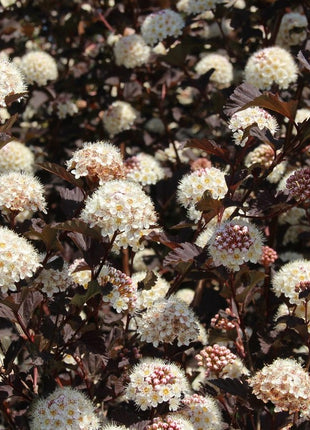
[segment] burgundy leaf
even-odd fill
[[[261,92],[255,87],[247,83],[243,83],[236,88],[233,93],[230,97],[228,102],[224,108],[224,112],[227,116],[231,116],[246,104],[250,102],[261,95]]]
[[[42,163],[38,163],[37,166],[42,169],[46,170],[52,173],[70,183],[80,188],[83,188],[83,181],[80,179],[76,179],[74,175],[68,171],[63,167],[55,163],[48,162],[44,162]]]

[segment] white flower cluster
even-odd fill
[[[34,212],[39,211],[46,213],[46,202],[44,196],[44,189],[38,179],[30,174],[17,172],[10,172],[8,173],[3,173],[0,177],[0,210],[4,213],[30,211]]]
[[[56,114],[59,119],[64,119],[68,116],[70,117],[75,115],[78,111],[78,108],[75,102],[73,102],[73,101],[63,97],[59,97],[59,99],[49,105],[47,111],[50,115],[55,111]]]
[[[298,12],[290,12],[283,15],[277,36],[276,40],[276,44],[285,48],[289,48],[292,46],[300,45],[306,40],[307,36],[307,30],[308,26],[307,17]]]
[[[31,150],[22,143],[13,140],[8,143],[2,148],[0,150],[0,171],[1,173],[13,171],[23,171],[30,174],[33,170],[34,162],[34,156]]]
[[[310,277],[310,261],[303,259],[290,262],[281,267],[281,269],[277,272],[275,274],[272,280],[272,288],[276,296],[280,298],[281,294],[288,298],[290,303],[296,305],[300,304],[302,300],[298,298],[299,293],[295,291],[295,287],[299,285],[300,282],[309,281]]]
[[[152,344],[157,347],[161,343],[168,343],[173,344],[177,339],[177,346],[188,345],[193,341],[197,340],[199,336],[199,323],[198,319],[190,307],[183,301],[172,295],[168,299],[162,298],[157,300],[143,313],[137,318],[137,333],[139,333],[141,340]]]
[[[206,73],[211,69],[215,69],[210,77],[210,82],[214,83],[216,87],[220,89],[229,87],[231,85],[233,78],[233,67],[229,60],[223,55],[212,53],[205,55],[196,65],[195,69],[198,74],[202,75]]]
[[[156,407],[163,402],[167,402],[169,406],[169,410],[176,411],[180,404],[182,395],[186,394],[189,390],[189,386],[185,374],[177,365],[164,362],[163,360],[155,358],[144,358],[133,369],[130,375],[130,382],[126,388],[125,393],[127,400],[132,400],[143,410]]]
[[[111,304],[112,307],[119,313],[123,311],[129,309],[131,312],[134,308],[137,297],[136,294],[137,289],[131,278],[119,270],[116,269],[107,265],[104,265],[101,270],[99,275],[97,279],[100,285],[110,284],[112,288],[110,292],[102,296],[102,300]]]
[[[194,14],[200,14],[215,8],[217,4],[223,3],[227,1],[228,0],[179,0],[177,4],[177,6],[178,10],[187,14],[187,15]]]
[[[177,198],[181,205],[186,208],[191,210],[188,215],[191,219],[196,220],[200,218],[201,213],[195,209],[195,204],[199,202],[205,192],[208,191],[213,199],[221,199],[225,196],[227,189],[224,172],[214,167],[209,168],[204,168],[196,170],[193,172],[184,176],[179,183],[177,191]]]
[[[266,90],[270,89],[273,83],[277,84],[280,89],[287,89],[290,84],[296,82],[298,69],[291,54],[283,48],[276,46],[260,49],[250,56],[245,67],[245,81],[254,86],[262,90]]]
[[[273,136],[278,129],[278,125],[276,119],[264,109],[256,106],[244,109],[234,113],[230,119],[229,123],[229,127],[233,132],[233,137],[236,145],[245,146],[247,140],[244,136],[244,130],[251,126],[257,126],[261,131],[263,128],[267,128]]]
[[[11,94],[18,94],[26,92],[27,88],[24,82],[24,78],[21,72],[16,65],[12,63],[4,58],[0,58],[0,107],[6,107],[5,98]]]
[[[259,261],[262,254],[262,237],[260,231],[252,224],[246,221],[240,219],[229,221],[223,223],[216,228],[209,242],[209,252],[216,266],[222,265],[233,271],[238,271],[243,263],[251,261],[250,262],[256,263]]]
[[[158,150],[155,154],[155,158],[162,162],[167,161],[169,161],[173,163],[176,163],[177,159],[176,152],[177,150],[179,160],[183,163],[188,163],[190,159],[188,148],[182,148],[182,146],[180,142],[175,142],[175,149],[172,143],[170,143],[168,147],[162,150]]]
[[[111,137],[112,137],[121,132],[130,129],[137,117],[136,111],[132,107],[129,103],[121,101],[114,101],[109,107],[107,111],[105,111],[102,119],[105,128]]]
[[[125,161],[126,174],[126,178],[135,182],[137,182],[144,186],[147,185],[156,184],[160,180],[164,178],[165,174],[163,169],[160,165],[158,161],[152,156],[148,154],[141,152],[135,156],[131,157]]]
[[[60,292],[64,292],[72,283],[72,279],[69,274],[68,266],[66,262],[61,270],[51,269],[43,269],[35,279],[32,285],[39,287],[41,291],[47,295],[47,297],[51,297],[55,294]]]
[[[154,13],[148,15],[142,24],[141,29],[141,33],[143,38],[148,45],[152,46],[170,36],[176,37],[180,35],[185,24],[181,15],[169,9],[164,9]]]
[[[31,413],[30,430],[36,430],[40,429],[49,430],[54,430],[58,428],[69,430],[77,430],[98,429],[99,421],[94,412],[94,408],[90,400],[83,394],[69,387],[62,388],[58,388],[51,394],[47,397],[36,401],[32,408]]]
[[[55,60],[52,56],[45,52],[37,51],[33,51],[24,55],[21,59],[19,65],[20,68],[24,74],[28,83],[31,84],[35,83],[41,86],[45,86],[49,81],[55,81],[58,77],[58,72],[57,65]]]
[[[180,410],[180,413],[190,421],[194,427],[195,430],[223,430],[224,425],[221,414],[220,409],[215,400],[209,395],[205,396],[195,394],[186,396],[182,401],[182,403],[185,407]]]
[[[114,233],[118,232],[114,242],[117,247],[124,247],[131,246],[135,250],[143,248],[143,244],[139,243],[141,236],[152,226],[156,223],[157,219],[153,204],[150,198],[145,194],[140,185],[134,183],[129,181],[119,180],[115,180],[102,184],[93,195],[87,198],[84,209],[81,214],[81,219],[90,224],[91,227],[97,226],[101,229],[102,235],[112,237]]]
[[[75,271],[80,264],[83,265],[87,263],[82,259],[75,259],[71,265],[70,265],[68,270],[70,276],[74,283],[75,283],[84,287],[85,290],[86,288],[87,290],[88,284],[91,280],[91,271],[90,269],[80,270],[75,272]]]
[[[295,120],[296,121],[294,122],[301,123],[306,120],[310,118],[310,109],[308,108],[301,108],[296,111]]]
[[[100,184],[108,180],[124,178],[124,169],[123,160],[119,149],[115,146],[105,141],[99,141],[97,142],[85,142],[82,149],[75,151],[71,159],[67,163],[67,169],[77,178],[86,176],[93,182],[99,181]]]
[[[304,415],[309,416],[310,411],[309,407],[310,401],[310,377],[308,372],[301,367],[301,365],[292,359],[284,359],[278,358],[271,364],[265,366],[252,377],[249,379],[249,383],[253,390],[253,393],[260,399],[266,403],[270,400],[275,406],[275,412],[288,411],[291,413],[300,412]]]
[[[134,68],[142,65],[147,63],[149,59],[151,50],[142,37],[136,34],[132,34],[124,37],[119,38],[114,45],[113,49],[114,49],[115,60],[117,65],[122,65],[128,68]]]
[[[17,282],[33,275],[36,270],[40,267],[39,256],[34,247],[24,238],[19,236],[14,232],[5,227],[0,227],[0,289],[2,293],[6,293],[9,290],[16,291],[16,287],[15,282]]]
[[[150,308],[154,302],[161,298],[165,297],[165,296],[169,289],[170,285],[160,274],[156,273],[157,278],[154,285],[149,289],[142,289],[137,291],[137,300],[135,310],[141,310],[145,308]],[[148,272],[142,271],[136,273],[132,275],[132,281],[134,285],[138,288],[138,283],[142,281],[146,276]]]
[[[261,144],[256,148],[252,151],[247,154],[244,161],[246,167],[249,167],[255,164],[260,164],[264,168],[269,168],[271,165],[276,155],[274,149],[270,145],[266,144]],[[272,183],[276,183],[282,178],[285,171],[287,164],[286,160],[276,165],[266,179]]]

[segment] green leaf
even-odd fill
[[[84,294],[76,294],[72,297],[71,301],[71,305],[72,304],[79,307],[83,307],[83,306],[87,301],[93,297],[94,297],[99,294],[102,294],[102,288],[99,284],[97,280],[93,280],[88,283],[88,285],[87,289]]]

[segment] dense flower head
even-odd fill
[[[184,176],[179,183],[177,193],[178,200],[186,209],[195,208],[195,204],[199,202],[205,192],[208,191],[213,199],[221,199],[225,196],[227,189],[224,172],[214,167],[196,170],[191,173]],[[193,219],[199,219],[200,215],[200,211],[194,211],[188,215]]]
[[[55,81],[58,77],[58,72],[57,65],[55,60],[52,56],[45,52],[37,51],[31,51],[23,56],[20,61],[19,66],[25,76],[28,83],[31,84],[35,83],[41,86],[45,86],[49,81]]]
[[[221,316],[218,312],[210,321],[211,327],[222,330],[227,331],[234,329],[239,326],[239,321],[236,315],[232,312],[230,308],[226,308],[224,315],[222,312]]]
[[[154,358],[145,358],[140,361],[133,369],[130,375],[130,381],[125,391],[126,400],[133,400],[140,409],[144,410],[156,407],[163,402],[167,402],[170,410],[174,411],[178,409],[183,395],[189,391],[189,386],[184,372],[176,365],[171,363],[167,363],[160,359]]]
[[[310,197],[310,168],[308,167],[295,170],[287,179],[286,182],[286,188],[288,191],[290,196],[294,198],[298,201],[308,201]]]
[[[152,422],[145,427],[145,430],[195,430],[195,429],[191,424],[190,422],[180,415],[178,414],[170,414],[172,415],[167,415],[164,417],[157,417],[153,418]]]
[[[260,263],[264,266],[266,267],[270,266],[277,260],[278,256],[277,252],[272,248],[268,246],[263,246],[262,251],[262,255],[260,259]]]
[[[5,293],[9,290],[16,291],[16,287],[15,283],[28,277],[31,277],[40,266],[39,255],[33,246],[24,238],[18,235],[14,232],[5,227],[0,227],[0,289],[2,293]]]
[[[57,293],[66,291],[69,286],[72,285],[72,280],[69,274],[68,268],[68,264],[65,262],[61,270],[53,269],[51,268],[47,269],[43,269],[35,279],[32,285],[34,286],[38,286],[40,290],[44,293],[49,297],[51,297]]]
[[[307,37],[307,32],[308,24],[307,17],[298,12],[290,12],[283,15],[276,39],[276,44],[285,48],[289,48],[291,46],[301,45],[305,41]]]
[[[170,285],[159,273],[155,273],[156,277],[157,277],[154,285],[149,289],[141,289],[137,291],[137,302],[134,310],[140,310],[146,308],[148,308],[152,306],[154,302],[161,298],[165,297],[165,296],[169,289]],[[140,271],[132,275],[132,281],[134,285],[138,288],[138,283],[142,281],[147,275],[147,271]]]
[[[244,162],[246,167],[249,167],[255,164],[261,165],[264,168],[268,169],[271,165],[274,160],[275,156],[275,152],[271,146],[267,144],[261,144],[256,148],[252,151],[248,153],[246,157]],[[274,183],[278,182],[283,176],[287,164],[284,160],[274,167],[270,174],[266,178],[269,182]]]
[[[243,263],[250,261],[254,263],[258,262],[262,254],[262,238],[258,229],[252,224],[246,221],[237,219],[237,220],[228,221],[223,223],[216,228],[209,242],[209,252],[216,266],[222,265],[233,271],[237,271]]]
[[[34,161],[34,157],[33,153],[27,146],[22,143],[15,140],[10,141],[12,142],[7,143],[4,147],[0,149],[0,173],[15,171],[13,172],[18,172],[22,171],[26,173],[30,173],[33,171]]]
[[[261,49],[251,55],[245,67],[245,81],[258,88],[264,90],[269,90],[274,82],[281,89],[287,89],[289,85],[296,82],[298,69],[291,54],[283,48],[276,46]]]
[[[151,50],[149,46],[145,42],[143,38],[139,35],[135,34],[133,34],[126,36],[122,37],[117,40],[113,47],[116,63],[118,65],[122,65],[128,68],[134,68],[142,65],[147,63],[149,59]]]
[[[198,319],[190,307],[183,301],[173,295],[168,298],[161,298],[157,300],[143,313],[137,318],[137,332],[142,340],[157,346],[161,343],[167,343],[172,344],[177,341],[178,346],[184,345],[188,345],[193,341],[197,341],[199,334],[199,323]]]
[[[99,180],[100,183],[114,179],[121,179],[124,175],[124,165],[120,151],[117,147],[106,141],[99,141],[95,142],[85,142],[82,149],[75,151],[71,159],[67,163],[67,169],[71,171],[77,179],[85,176],[94,181]]]
[[[142,185],[148,185],[155,184],[165,176],[164,171],[157,160],[151,155],[144,153],[140,153],[135,156],[129,158],[125,161],[126,177],[129,180],[140,183]]]
[[[111,290],[109,293],[102,296],[102,300],[111,304],[112,307],[119,313],[123,311],[129,309],[131,312],[134,308],[137,297],[136,294],[137,287],[133,282],[131,278],[121,271],[107,265],[104,265],[101,270],[97,279],[99,284],[103,286],[107,284],[111,286]]]
[[[14,212],[22,212],[27,210],[32,212],[41,211],[46,213],[46,202],[44,196],[44,189],[38,179],[32,175],[27,173],[13,172],[5,173],[0,175],[0,210],[5,213]]]
[[[177,4],[177,6],[178,10],[187,14],[187,15],[194,14],[200,14],[204,12],[215,8],[217,4],[223,3],[227,0],[179,0]]]
[[[204,396],[196,394],[185,396],[181,403],[186,406],[179,411],[184,416],[189,419],[193,426],[195,430],[222,430],[224,426],[222,419],[220,408],[216,402],[212,397],[208,395]]]
[[[82,393],[68,387],[56,388],[56,390],[46,398],[41,398],[35,402],[32,408],[31,413],[30,430],[36,430],[40,429],[49,430],[53,430],[57,429],[66,430],[80,430],[97,429],[99,425],[99,421],[94,412],[94,408],[90,400]]]
[[[103,123],[105,128],[111,137],[123,131],[130,129],[136,119],[137,115],[136,112],[129,103],[122,101],[114,101],[104,113],[103,118]]]
[[[221,346],[217,344],[213,344],[215,345],[210,345],[203,348],[195,357],[197,361],[199,366],[202,366],[205,370],[206,377],[216,375],[218,378],[225,366],[231,363],[237,358],[235,354],[232,353],[229,349],[224,346]]]
[[[6,107],[5,97],[6,97],[12,94],[16,94],[25,93],[27,90],[24,80],[24,76],[15,64],[4,58],[1,58],[0,61],[0,107]]]
[[[284,359],[278,358],[271,364],[265,366],[251,378],[249,378],[249,383],[253,390],[253,393],[260,399],[266,403],[270,400],[275,406],[275,412],[288,411],[289,413],[309,411],[310,393],[310,377],[307,371],[305,371],[299,363],[292,359]]]
[[[214,83],[217,88],[226,88],[230,86],[232,82],[233,78],[233,67],[229,60],[223,55],[219,54],[212,53],[205,56],[196,64],[195,68],[196,72],[200,75],[207,73],[210,69],[214,68],[214,70],[210,77],[210,82]]]
[[[152,13],[146,17],[142,24],[141,29],[141,33],[143,38],[148,45],[152,46],[170,36],[176,37],[180,35],[185,24],[181,15],[169,9],[164,9],[154,13]]]
[[[257,126],[261,131],[263,128],[267,128],[273,136],[278,129],[278,125],[275,117],[270,114],[262,108],[256,106],[254,107],[250,107],[239,111],[233,114],[229,122],[229,127],[232,131],[234,140],[237,145],[244,146],[248,139],[244,137],[244,132],[248,127],[253,126]],[[262,163],[267,161],[270,165],[273,160],[272,155],[265,146],[260,149],[259,153],[255,153],[255,156],[260,157],[258,161],[262,160]],[[262,159],[262,151],[264,154],[264,159]]]
[[[156,223],[157,219],[153,204],[150,198],[145,194],[140,185],[130,181],[120,180],[114,180],[103,184],[97,189],[93,195],[87,198],[84,209],[81,214],[81,219],[90,224],[91,227],[96,226],[100,228],[103,236],[107,236],[112,237],[114,233],[119,232],[115,239],[115,245],[121,247],[131,246],[136,250],[143,247],[142,242],[140,245],[139,241],[144,232]]]
[[[282,293],[283,295],[289,299],[290,303],[298,305],[301,301],[298,296],[298,292],[294,288],[302,282],[310,280],[310,261],[302,259],[302,260],[299,259],[288,263],[283,265],[279,271],[274,274],[272,281],[272,286],[273,290],[277,297],[280,297]]]

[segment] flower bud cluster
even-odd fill
[[[157,12],[149,14],[142,24],[141,29],[141,33],[143,38],[148,45],[152,46],[161,41],[165,39],[169,36],[176,37],[180,35],[185,24],[181,15],[174,11],[169,9],[164,9]]]
[[[189,391],[189,386],[185,375],[181,369],[174,364],[169,364],[160,359],[152,358],[154,359],[147,358],[141,360],[134,368],[130,376],[130,382],[126,388],[125,393],[127,400],[132,400],[143,410],[156,407],[163,402],[167,402],[169,406],[169,410],[174,410],[178,409],[182,396]]]
[[[230,308],[226,308],[225,311],[225,316],[219,315],[221,314],[216,314],[211,320],[211,327],[222,330],[227,331],[231,330],[237,327],[239,323],[238,324],[238,319],[236,315],[232,312]]]
[[[270,266],[278,259],[278,255],[276,251],[272,248],[267,246],[263,246],[262,251],[262,255],[260,261],[261,264],[266,267]]]
[[[176,414],[175,415],[171,414],[173,415],[168,415],[164,417],[155,417],[152,421],[152,423],[146,426],[145,430],[195,430],[195,428],[191,425],[192,424],[180,415]]]
[[[157,346],[161,343],[173,343],[176,339],[178,346],[184,345],[188,345],[193,341],[197,340],[200,332],[198,319],[190,307],[186,303],[172,295],[168,299],[162,298],[154,302],[137,320],[137,332],[139,333],[141,340]]]
[[[286,187],[288,191],[290,196],[294,198],[298,201],[302,201],[309,200],[310,196],[310,168],[308,167],[295,170],[288,178],[286,181]]]
[[[212,345],[214,346],[207,346],[202,349],[199,354],[195,357],[197,361],[199,366],[201,366],[205,369],[206,377],[208,377],[214,373],[218,378],[225,366],[231,363],[237,358],[235,354],[232,353],[229,349],[224,346],[221,346],[217,344]]]

